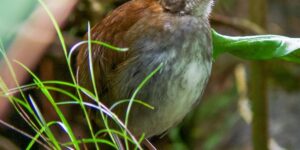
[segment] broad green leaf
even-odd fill
[[[283,36],[275,35],[267,35],[245,36],[235,36],[237,37],[221,35],[212,29],[212,36],[214,49],[213,50],[213,55],[215,59],[218,56],[223,53],[229,53],[234,55],[243,59],[256,60],[266,60],[278,58],[283,59],[294,62],[300,63],[300,38],[291,38]]]

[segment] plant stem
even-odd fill
[[[250,96],[249,94],[252,103],[251,104],[253,116],[252,123],[252,135],[253,149],[256,150],[268,150],[268,108],[267,93],[266,80],[265,67],[265,63],[263,62],[252,62],[250,66],[251,70],[250,77],[250,82],[249,86],[250,90]]]
[[[253,150],[269,150],[268,145],[269,147],[268,141],[269,137],[268,136],[268,102],[267,93],[266,70],[265,62],[252,62],[250,66],[251,71],[250,76],[250,83],[249,85],[251,104],[253,116],[252,121],[252,136]],[[250,20],[265,29],[266,29],[267,0],[249,0],[249,16]]]

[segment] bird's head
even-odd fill
[[[199,16],[203,16],[207,17],[210,14],[213,3],[213,0],[159,0],[160,4],[161,4],[165,11],[168,11],[172,13],[186,14],[190,14]]]

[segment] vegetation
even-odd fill
[[[36,142],[46,149],[60,149],[71,148],[79,149],[87,144],[92,143],[96,149],[100,149],[99,144],[107,145],[115,149],[119,146],[113,135],[115,134],[121,137],[127,142],[124,143],[132,143],[136,145],[135,149],[141,149],[141,142],[144,138],[137,139],[128,131],[127,126],[128,115],[133,101],[151,109],[153,108],[139,100],[135,100],[135,96],[143,86],[163,65],[160,66],[155,70],[138,86],[130,100],[121,100],[115,107],[123,103],[128,103],[128,109],[125,124],[108,108],[99,101],[99,96],[96,91],[95,81],[93,81],[94,91],[90,91],[78,85],[75,74],[72,68],[72,56],[78,47],[83,44],[89,44],[89,54],[91,54],[91,44],[99,44],[117,51],[126,51],[126,48],[118,48],[99,41],[94,41],[90,40],[90,27],[88,27],[88,40],[80,42],[68,51],[62,32],[51,13],[41,0],[40,3],[43,6],[49,15],[57,31],[68,67],[72,82],[58,81],[43,81],[25,66],[16,61],[21,66],[28,71],[31,75],[34,83],[24,85],[20,85],[14,89],[8,89],[2,80],[0,79],[1,95],[7,97],[18,113],[36,133],[32,136],[16,129],[17,131],[31,139],[31,143],[28,143],[27,149],[31,149]],[[221,35],[212,29],[213,44],[214,48],[213,53],[216,60],[221,54],[229,53],[243,59],[254,60],[266,60],[281,59],[287,61],[298,63],[300,62],[300,39],[274,35],[244,36],[236,36],[236,37]],[[63,112],[61,108],[67,105],[79,105],[84,116],[89,131],[90,137],[86,138],[78,138],[68,119]],[[36,89],[43,93],[43,94],[49,102],[59,118],[59,121],[47,121],[37,105],[37,100],[23,92],[29,89]],[[100,112],[106,128],[99,131],[95,131],[92,126],[91,121],[88,115],[88,109],[95,109]],[[68,136],[70,142],[60,142],[51,128],[55,125]],[[53,90],[68,97],[69,101],[61,101],[54,99],[51,93]],[[114,130],[109,127],[108,118],[112,119],[120,125],[120,131]],[[91,98],[97,105],[83,101],[83,94]],[[4,48],[1,48],[1,52],[9,67],[11,62],[6,58]],[[90,73],[93,79],[93,69],[91,57],[90,58]],[[13,93],[21,93],[21,98],[10,95]],[[109,139],[100,138],[105,133],[109,134]],[[11,128],[15,128],[11,125],[1,122]],[[73,93],[66,89],[71,89],[76,92]],[[10,66],[10,70],[13,74],[14,70]],[[129,149],[128,144],[126,144],[126,149]],[[176,139],[176,132],[174,136]]]

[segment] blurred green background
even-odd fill
[[[28,17],[35,7],[38,2],[35,0],[1,0],[0,5],[0,38],[2,41],[5,47],[7,48],[9,44],[22,24]]]

